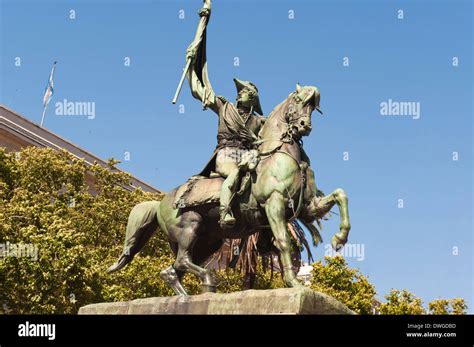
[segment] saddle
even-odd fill
[[[192,177],[185,183],[178,188],[173,205],[174,208],[185,208],[200,205],[219,202],[220,192],[222,184],[224,180],[222,177],[211,178],[197,175]]]
[[[215,203],[219,203],[220,199],[220,193],[224,178],[216,174],[212,173],[209,177],[199,175],[193,176],[185,183],[178,188],[173,205],[174,208],[185,208],[207,204]],[[246,172],[245,176],[241,179],[240,188],[236,195],[241,195],[249,189],[251,184],[250,176],[250,172]]]
[[[213,171],[215,167],[215,160],[217,151],[216,150],[204,169],[197,175],[193,176],[185,183],[178,188],[173,205],[174,208],[185,208],[214,203],[219,203],[221,187],[224,180],[225,179]],[[239,164],[243,169],[244,174],[240,180],[240,188],[235,195],[243,195],[251,187],[251,173],[255,168],[259,161],[258,154],[248,152],[249,156],[244,156]],[[309,159],[301,146],[301,154],[304,162],[309,165]],[[273,146],[272,151],[276,150],[283,144],[280,142],[279,146]],[[304,169],[304,177],[306,180],[306,169]]]
[[[215,154],[200,174],[193,176],[184,184],[178,188],[173,204],[174,208],[183,208],[212,203],[218,203],[220,199],[220,191],[224,178],[214,171],[215,167]],[[242,195],[250,188],[251,182],[251,171],[253,171],[258,163],[258,152],[255,150],[251,150],[242,156],[238,165],[243,174],[240,180],[240,188],[235,194]]]

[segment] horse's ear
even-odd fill
[[[302,88],[300,84],[298,82],[296,85],[296,92],[299,93],[302,91]]]

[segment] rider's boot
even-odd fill
[[[219,223],[222,228],[230,228],[234,226],[236,222],[231,210],[231,201],[234,195],[234,191],[236,187],[237,183],[239,179],[238,170],[237,170],[227,177],[223,183],[221,190],[220,199],[220,210],[219,208],[220,215],[220,219]]]
[[[233,217],[231,209],[227,206],[220,206],[220,219],[219,223],[220,227],[224,229],[231,228],[235,225],[236,221],[235,217]]]

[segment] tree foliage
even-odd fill
[[[412,293],[406,290],[399,291],[401,290],[392,289],[389,294],[385,296],[387,301],[379,307],[381,314],[404,315],[417,315],[424,314],[445,315],[452,314],[459,315],[466,314],[467,306],[464,299],[460,298],[446,299],[436,299],[428,303],[428,309],[424,307],[421,299],[417,297]]]
[[[355,269],[349,268],[345,259],[338,255],[333,257],[326,256],[324,259],[325,263],[319,261],[313,264],[312,275],[310,283],[310,287],[315,290],[325,293],[335,298],[343,303],[358,314],[371,314],[376,292],[375,288],[359,270]]]
[[[387,302],[380,305],[380,314],[401,315],[416,315],[425,314],[426,312],[425,308],[423,307],[422,300],[410,292],[406,290],[402,290],[392,289],[389,294],[386,295],[385,298]]]
[[[0,147],[0,245],[35,245],[38,251],[37,259],[26,256],[18,257],[2,253],[0,259],[0,312],[21,314],[76,313],[79,307],[91,303],[129,300],[144,297],[174,295],[159,276],[161,270],[173,263],[174,259],[163,234],[157,232],[130,265],[115,274],[106,274],[106,268],[115,262],[122,249],[128,215],[133,206],[142,201],[162,199],[159,195],[144,192],[140,189],[130,191],[124,188],[129,185],[129,174],[113,169],[117,161],[110,160],[108,169],[96,164],[91,166],[67,152],[57,152],[51,149],[28,147],[17,153],[8,153]],[[219,291],[226,292],[242,289],[243,276],[239,271],[227,270],[215,273]],[[184,284],[191,295],[200,292],[200,283],[194,275],[185,275]],[[272,288],[278,281],[269,281],[269,272],[260,273],[257,282],[260,288]]]
[[[138,189],[132,192],[125,189],[129,181],[129,174],[97,165],[90,166],[66,152],[59,153],[50,149],[27,148],[17,154],[0,151],[0,243],[35,245],[38,250],[38,258],[9,256],[0,259],[0,310],[15,313],[75,313],[83,303],[125,299],[132,294],[137,296],[167,293],[167,288],[157,280],[157,262],[149,259],[152,254],[164,262],[172,260],[163,239],[156,238],[149,244],[142,257],[138,257],[134,265],[115,277],[106,275],[105,270],[115,259],[121,250],[128,213],[133,206],[141,201],[161,198]],[[90,188],[85,182],[92,179],[94,185]]]
[[[463,298],[455,298],[451,299],[436,299],[432,301],[428,304],[429,313],[435,315],[444,315],[448,314],[459,315],[466,314],[467,306]]]
[[[342,256],[338,255],[334,257],[325,257],[324,264],[321,260],[313,264],[312,277],[310,281],[310,287],[315,290],[325,293],[337,299],[359,314],[371,314],[375,311],[381,314],[398,315],[441,314],[466,314],[467,306],[464,299],[460,298],[448,299],[437,299],[429,302],[427,309],[423,305],[422,300],[407,290],[402,290],[392,289],[385,297],[386,302],[380,303],[375,297],[376,293],[374,285],[369,282],[367,277],[362,274],[356,269],[349,268],[347,263]]]

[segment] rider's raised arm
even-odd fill
[[[209,82],[205,83],[201,80],[202,74],[199,75],[192,63],[191,66],[187,74],[187,78],[189,82],[191,91],[193,97],[201,101],[202,105],[204,109],[210,108],[217,113],[219,108],[218,106],[219,102]]]
[[[194,40],[189,46],[186,53],[186,59],[190,64],[186,74],[187,79],[188,79],[193,97],[201,101],[204,108],[208,107],[218,113],[220,103],[214,92],[208,77],[206,51],[206,33],[211,11],[210,6],[210,1],[205,1],[205,5],[199,12],[200,20]]]

